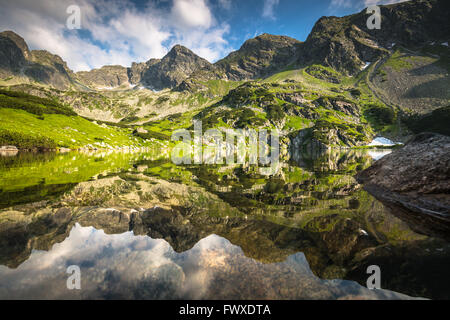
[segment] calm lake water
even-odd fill
[[[290,161],[282,163],[275,177],[262,176],[257,167],[245,165],[175,166],[164,152],[153,150],[145,153],[22,153],[0,157],[0,299],[350,299],[369,299],[450,298],[450,278],[447,274],[450,261],[450,247],[447,241],[411,222],[407,215],[386,207],[363,190],[353,177],[385,153],[372,154],[366,151],[332,151],[310,154],[295,154]],[[381,290],[366,289],[367,269],[371,265],[379,265],[381,272]],[[78,265],[81,271],[81,290],[67,290],[67,267]]]

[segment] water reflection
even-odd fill
[[[402,298],[406,296],[385,291],[368,291],[363,288],[367,279],[366,267],[375,263],[382,269],[382,287],[414,297],[449,298],[449,280],[446,267],[450,261],[449,244],[432,233],[413,231],[407,216],[399,217],[365,192],[352,177],[374,161],[367,152],[334,150],[307,154],[294,154],[289,162],[282,163],[277,176],[261,176],[257,167],[245,165],[201,166],[175,166],[158,149],[145,153],[110,153],[24,154],[0,159],[0,297],[11,298],[145,298],[273,299]],[[82,292],[67,292],[65,267],[76,263],[82,268],[84,285]]]
[[[201,240],[191,249],[182,253],[176,253],[166,241],[135,235],[131,232],[115,235],[108,235],[91,227],[83,227],[76,225],[62,243],[55,244],[50,251],[34,251],[29,259],[16,270],[0,267],[0,275],[3,280],[0,285],[0,298],[7,299],[23,298],[32,299],[189,299],[360,299],[404,299],[409,297],[385,290],[371,291],[353,282],[340,280],[332,281],[319,280],[310,270],[307,261],[302,253],[294,254],[281,263],[266,264],[247,258],[239,247],[233,245],[226,239],[213,235]],[[66,288],[66,268],[70,265],[80,265],[82,272],[81,291],[71,291]]]

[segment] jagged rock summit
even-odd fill
[[[197,86],[199,82],[218,79],[236,81],[244,81],[265,78],[290,68],[299,68],[316,64],[331,68],[346,75],[355,75],[363,70],[365,65],[376,61],[389,54],[389,50],[397,44],[413,49],[434,42],[441,43],[450,40],[449,7],[446,0],[420,0],[404,2],[381,7],[381,29],[368,30],[367,23],[369,16],[365,10],[353,15],[342,17],[322,17],[315,25],[306,41],[302,42],[286,36],[263,34],[248,40],[239,49],[213,64],[200,57],[186,47],[177,44],[161,59],[152,59],[142,63],[132,63],[131,67],[107,66],[93,70],[74,74],[60,57],[43,51],[30,51],[25,41],[18,35],[11,31],[0,32],[0,77],[12,76],[25,77],[61,89],[75,88],[80,90],[110,87],[119,87],[123,85],[141,85],[157,90],[168,89],[188,90]]]

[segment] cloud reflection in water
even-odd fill
[[[303,253],[297,253],[281,263],[264,264],[246,257],[241,249],[224,238],[212,235],[200,241],[190,250],[183,253],[176,253],[166,241],[153,239],[145,236],[136,236],[131,232],[115,235],[106,235],[104,231],[76,224],[63,242],[55,244],[49,252],[34,250],[30,258],[15,270],[0,265],[0,299],[181,299],[362,299],[390,299],[409,298],[405,295],[383,290],[371,291],[352,281],[336,280],[321,280],[312,273]],[[69,265],[79,265],[81,269],[81,290],[70,291],[66,287],[67,276],[66,270]]]

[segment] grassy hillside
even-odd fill
[[[3,143],[8,140],[24,147],[31,145],[58,146],[77,148],[88,145],[96,147],[139,146],[146,140],[169,140],[175,130],[184,128],[191,129],[193,119],[202,119],[204,131],[209,128],[268,128],[277,128],[285,136],[294,137],[303,130],[305,139],[312,139],[329,146],[349,147],[366,145],[376,133],[401,142],[413,131],[412,126],[404,121],[410,113],[432,111],[449,100],[446,49],[434,45],[413,52],[397,46],[381,60],[365,66],[356,76],[349,76],[319,64],[298,68],[293,65],[267,78],[248,82],[236,81],[190,79],[196,83],[183,91],[167,90],[156,92],[143,88],[126,88],[93,92],[62,91],[48,88],[44,89],[29,85],[13,87],[13,90],[25,91],[44,97],[43,99],[0,93],[0,116],[6,119],[0,126],[3,131]],[[76,116],[73,110],[86,118],[101,120],[102,126]],[[133,131],[138,126],[148,131]],[[113,121],[121,125],[111,127]],[[23,136],[17,138],[17,132]],[[426,89],[427,84],[432,90]]]
[[[174,130],[183,128],[192,129],[192,119],[202,120],[204,131],[211,128],[222,129],[232,128],[279,129],[283,135],[293,137],[303,130],[309,130],[306,136],[309,139],[315,139],[332,146],[348,147],[364,145],[370,141],[375,133],[398,133],[397,110],[384,104],[370,89],[365,80],[369,71],[362,71],[358,77],[347,77],[327,67],[316,65],[305,68],[287,70],[262,80],[243,82],[211,81],[203,83],[204,88],[196,88],[191,92],[184,92],[186,98],[169,102],[174,105],[182,105],[193,99],[206,101],[195,108],[190,108],[186,111],[166,116],[159,119],[143,123],[144,128],[149,131],[150,136],[162,139],[169,138]]]
[[[139,147],[148,144],[143,139],[133,136],[131,128],[123,128],[97,124],[79,116],[69,108],[55,101],[41,98],[22,93],[4,91],[0,91],[0,145],[14,145],[21,149],[42,148],[46,149],[60,147],[75,149],[86,147],[91,148],[113,148],[127,146]]]
[[[14,91],[0,90],[0,108],[21,109],[33,114],[41,116],[45,113],[48,114],[60,114],[68,116],[76,116],[77,114],[70,108],[61,104],[55,100],[43,98],[27,94],[28,93]]]

